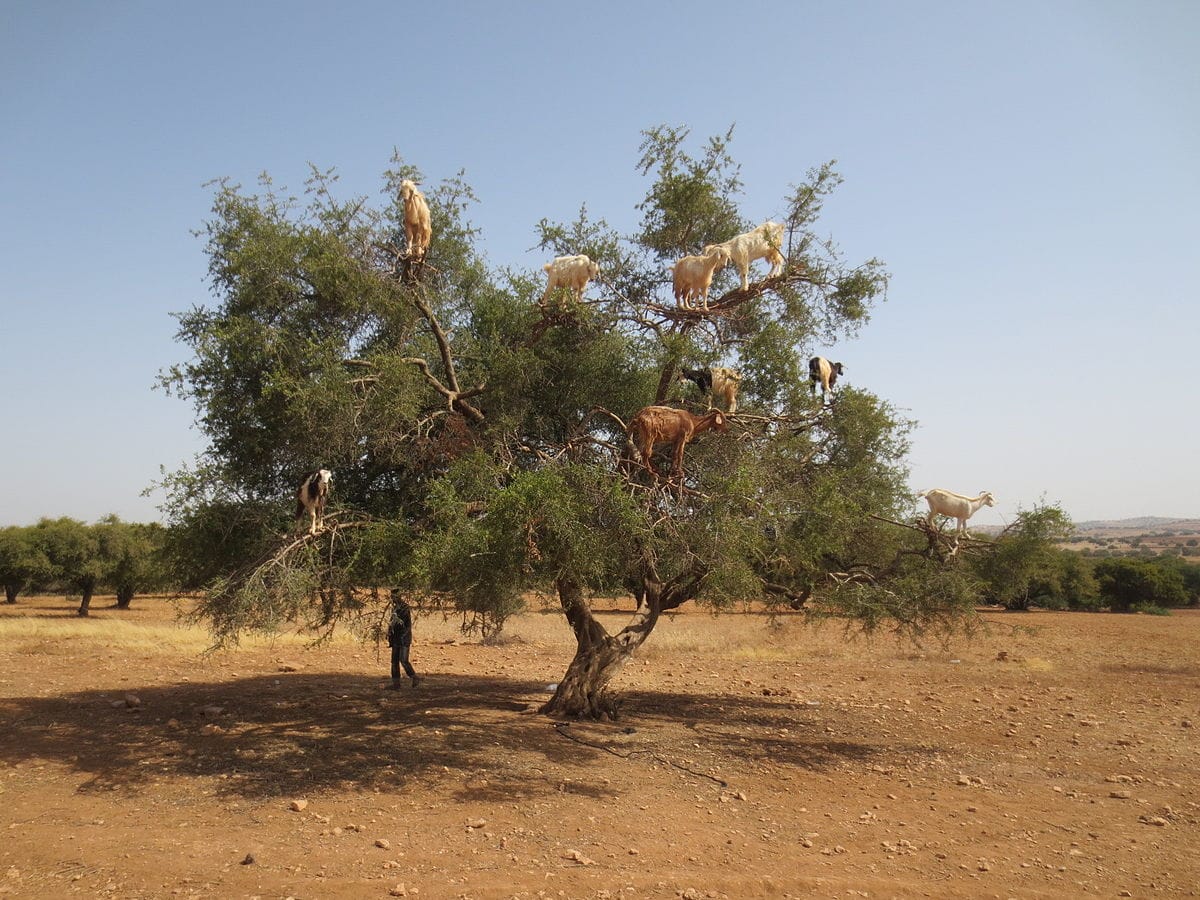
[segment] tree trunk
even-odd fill
[[[5,587],[5,602],[8,604],[15,604],[20,590],[20,585],[6,584]]]
[[[604,719],[616,719],[618,703],[608,692],[608,685],[637,648],[648,638],[663,610],[676,607],[690,597],[699,581],[690,579],[683,588],[677,585],[668,590],[650,574],[642,579],[641,591],[635,591],[639,604],[630,623],[616,635],[610,635],[592,615],[580,585],[567,578],[560,578],[556,585],[563,610],[576,635],[577,641],[576,654],[552,697],[541,709],[542,713],[553,716]]]
[[[135,592],[133,588],[128,586],[123,586],[118,588],[116,595],[117,600],[116,607],[119,609],[126,609],[130,608],[131,602],[134,596]]]
[[[78,617],[85,617],[89,616],[89,609],[94,590],[94,584],[88,583],[82,587],[82,597],[81,604],[77,612]]]

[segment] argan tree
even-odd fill
[[[397,159],[385,179],[383,204],[336,196],[333,174],[314,170],[302,202],[263,179],[256,193],[222,181],[205,231],[214,302],[179,315],[179,338],[192,357],[164,374],[164,386],[192,400],[210,446],[194,465],[168,479],[172,553],[187,582],[208,587],[198,612],[224,641],[245,630],[296,620],[318,629],[376,614],[372,590],[397,586],[414,597],[456,603],[469,624],[494,631],[532,590],[555,599],[574,631],[578,649],[545,712],[603,717],[615,711],[607,685],[665,612],[693,600],[719,607],[754,599],[858,622],[919,631],[954,624],[970,608],[976,581],[931,534],[897,524],[911,503],[905,485],[908,423],[871,392],[844,385],[828,407],[809,396],[806,358],[825,342],[857,332],[885,291],[888,274],[875,259],[851,265],[815,228],[823,203],[841,180],[830,163],[810,171],[772,211],[740,209],[740,180],[727,133],[690,150],[687,130],[660,126],[645,132],[637,167],[647,181],[639,231],[626,237],[582,211],[574,222],[537,222],[536,235],[547,256],[587,253],[602,269],[582,303],[563,299],[539,305],[543,279],[525,272],[490,270],[479,254],[467,215],[474,197],[460,176],[424,188],[433,213],[433,244],[421,261],[407,256],[397,189],[403,177],[421,182],[421,172]],[[705,409],[703,398],[676,376],[680,367],[731,365],[742,374],[738,411],[724,432],[710,431],[687,445],[682,473],[657,479],[629,454],[624,425],[648,403]],[[756,226],[770,212],[785,225],[783,273],[743,288],[732,269],[718,274],[707,311],[676,308],[666,268],[678,258]],[[319,465],[334,470],[326,529],[310,537],[290,521],[291,496],[302,474]],[[636,612],[615,634],[591,615],[589,597],[619,590],[636,597]]]
[[[6,604],[15,604],[21,591],[46,577],[50,570],[50,563],[38,542],[33,528],[26,526],[10,526],[0,529],[0,582],[4,587]]]
[[[67,516],[54,519],[41,519],[33,529],[34,540],[44,553],[50,564],[47,574],[49,582],[79,593],[81,602],[77,612],[80,617],[88,617],[93,595],[108,571],[108,563],[102,552],[99,529]]]

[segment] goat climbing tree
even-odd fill
[[[814,349],[860,329],[887,286],[887,271],[875,259],[852,264],[814,230],[823,204],[841,180],[830,163],[808,172],[778,203],[787,263],[780,275],[742,287],[733,269],[717,273],[707,310],[679,309],[671,297],[670,262],[749,229],[766,215],[738,208],[741,186],[728,132],[691,151],[687,130],[659,126],[644,132],[637,169],[648,182],[638,233],[626,237],[582,211],[575,221],[530,223],[546,256],[586,253],[601,269],[582,302],[540,307],[541,275],[494,271],[484,263],[466,215],[475,199],[461,177],[424,187],[432,213],[432,244],[418,265],[406,255],[399,182],[422,174],[396,158],[379,207],[360,197],[338,199],[334,174],[314,170],[302,205],[264,179],[255,193],[221,181],[205,231],[214,303],[179,314],[179,338],[192,357],[162,374],[164,387],[192,400],[210,445],[195,464],[169,477],[172,548],[191,585],[207,590],[199,609],[221,640],[293,619],[321,629],[345,620],[376,621],[385,587],[458,605],[467,624],[493,631],[538,590],[558,604],[577,638],[577,651],[545,712],[600,717],[617,711],[610,680],[653,631],[662,613],[691,601],[721,607],[750,599],[917,631],[956,622],[975,598],[968,573],[938,557],[914,530],[892,526],[911,504],[905,486],[908,423],[870,391],[843,386],[827,406],[809,397],[805,362]],[[684,365],[730,365],[742,372],[738,409],[724,432],[709,431],[688,445],[681,476],[659,479],[631,461],[623,426],[645,405],[666,403],[704,412],[703,398],[676,376]],[[312,537],[289,532],[289,502],[301,472],[332,468],[335,484],[325,530]],[[633,597],[636,611],[612,634],[591,614],[590,597],[622,592]]]

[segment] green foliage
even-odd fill
[[[128,608],[135,594],[165,589],[172,586],[172,578],[165,558],[165,530],[157,523],[125,523],[112,514],[93,527],[99,532],[100,554],[106,565],[104,584],[116,593],[118,608]]]
[[[11,526],[0,529],[0,582],[4,585],[7,603],[15,603],[19,593],[33,583],[47,580],[51,571],[51,564],[33,529],[29,527]]]
[[[1058,505],[1037,505],[1032,510],[1019,510],[1015,522],[996,539],[993,551],[980,559],[978,566],[979,575],[987,583],[987,593],[990,598],[1012,610],[1027,610],[1041,593],[1056,594],[1060,567],[1060,552],[1053,545],[1071,535],[1072,522]]]
[[[740,192],[739,168],[728,153],[733,131],[732,127],[723,137],[710,137],[700,158],[692,157],[683,147],[691,129],[665,126],[658,126],[645,131],[639,151],[642,155],[637,167],[643,175],[655,172],[656,177],[645,199],[638,207],[644,214],[639,242],[661,259],[673,261],[685,255],[699,253],[704,245],[726,241],[745,227],[732,197]]]
[[[103,554],[99,530],[80,521],[67,517],[55,519],[41,519],[34,528],[34,537],[50,564],[48,582],[59,584],[89,596],[111,570],[111,561]]]
[[[1184,605],[1188,599],[1181,573],[1175,568],[1162,566],[1146,560],[1125,558],[1106,559],[1097,564],[1094,572],[1100,595],[1107,601],[1114,612],[1129,612],[1140,606],[1174,607]]]

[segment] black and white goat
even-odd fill
[[[300,520],[306,512],[310,515],[310,523],[309,534],[314,536],[323,525],[323,519],[331,482],[332,472],[327,469],[320,469],[307,474],[297,490],[297,500],[295,519]]]
[[[724,403],[726,413],[734,414],[737,408],[737,393],[742,375],[730,367],[714,366],[709,368],[697,369],[680,368],[679,378],[692,381],[709,399],[710,406],[716,407],[718,397]]]
[[[819,382],[821,387],[822,401],[826,400],[826,394],[832,391],[838,377],[844,373],[844,365],[840,362],[832,363],[823,357],[812,357],[809,362],[810,396],[815,395],[816,388]]]

